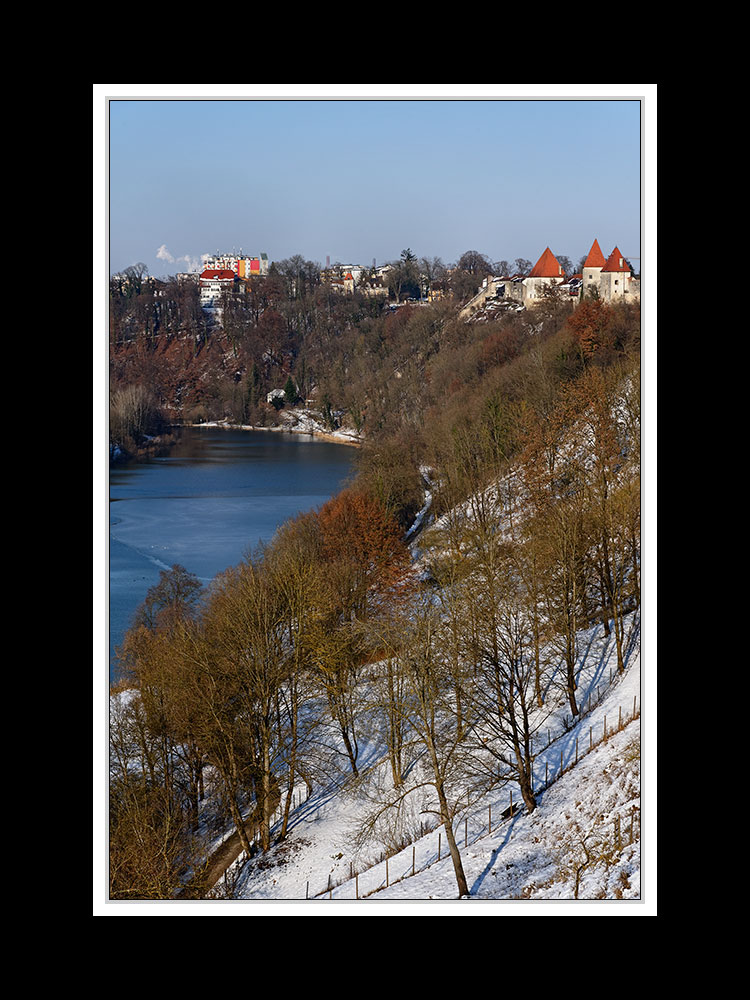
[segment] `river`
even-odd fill
[[[183,428],[178,443],[167,455],[143,462],[111,466],[109,477],[110,502],[109,541],[109,645],[110,679],[116,679],[114,654],[147,590],[159,580],[160,571],[179,563],[206,584],[227,567],[237,564],[262,541],[269,541],[280,524],[297,514],[320,506],[344,486],[352,471],[353,448],[303,435],[210,428]]]

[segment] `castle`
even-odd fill
[[[546,248],[528,275],[517,275],[486,278],[476,295],[464,306],[459,315],[466,319],[492,300],[529,308],[539,304],[552,292],[572,298],[576,304],[586,297],[595,297],[607,301],[640,301],[640,277],[635,277],[629,263],[616,246],[606,259],[596,238],[583,264],[581,273],[568,277],[550,249]]]

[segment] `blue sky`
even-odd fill
[[[641,257],[642,187],[641,103],[635,98],[528,100],[478,99],[215,99],[195,100],[131,98],[134,88],[110,101],[106,193],[108,200],[107,236],[110,274],[141,260],[155,276],[185,270],[205,252],[237,249],[276,260],[298,254],[309,260],[367,264],[397,259],[404,248],[452,264],[467,250],[477,250],[494,261],[522,257],[535,262],[547,246],[577,263],[597,238],[605,255],[616,245],[631,259]]]

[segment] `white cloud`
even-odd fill
[[[178,257],[173,256],[166,247],[166,244],[162,244],[155,253],[158,259],[174,265],[184,261],[187,271],[195,271],[200,269],[201,262],[207,255],[205,254],[199,259],[186,254]]]
[[[156,253],[157,259],[166,261],[171,263],[175,263],[175,258],[171,255],[167,249],[165,244],[162,244],[158,249]]]

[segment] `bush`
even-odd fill
[[[148,436],[155,436],[163,431],[166,423],[160,404],[151,390],[139,384],[134,384],[112,392],[110,398],[110,443],[128,450],[142,446]]]

